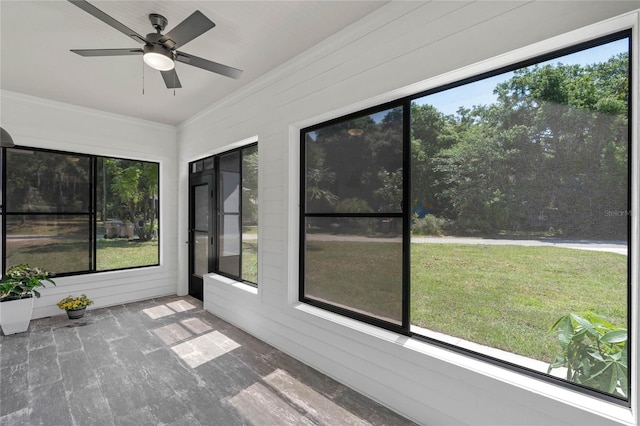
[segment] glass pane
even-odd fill
[[[2,173],[3,155],[4,150],[0,148],[0,213],[2,213],[4,208],[3,199],[2,201],[3,194],[1,189],[2,187],[2,183],[4,174]]]
[[[240,177],[241,160],[240,151],[235,151],[220,156],[219,165],[219,176],[221,211],[219,230],[219,252],[218,265],[219,271],[240,278],[240,254],[242,237],[240,207],[241,186]]]
[[[195,239],[194,254],[194,275],[201,276],[209,272],[209,238],[208,233],[200,232],[195,232],[194,235]]]
[[[19,264],[26,263],[32,266],[39,267],[54,273],[64,273],[86,271],[91,268],[90,219],[88,215],[59,216],[55,215],[37,215],[33,216],[15,215],[7,215],[6,232],[6,262],[7,268]]]
[[[236,255],[240,255],[240,232],[239,215],[225,215],[222,219],[222,228],[223,232],[221,236],[221,253],[223,256]]]
[[[402,108],[398,107],[327,126],[305,134],[306,213],[369,213],[373,212],[392,213],[401,212],[402,195],[403,127],[403,115]]]
[[[257,259],[258,235],[258,148],[257,145],[242,150],[242,275],[242,279],[250,282],[257,283],[257,273],[258,263]]]
[[[402,218],[308,218],[306,225],[307,230],[305,249],[305,297],[376,317],[383,320],[401,325],[402,314]]]
[[[258,280],[258,240],[256,234],[251,234],[243,233],[242,248],[242,280],[248,281],[257,284]]]
[[[194,215],[195,229],[208,232],[209,228],[209,190],[208,185],[204,185],[196,186],[194,189]]]
[[[79,154],[66,154],[13,148],[7,150],[6,173],[7,179],[6,212],[47,212],[88,213],[90,204],[91,193],[90,185],[91,181],[90,158]]]
[[[562,317],[563,339],[575,332],[579,321],[566,315],[579,314],[587,321],[599,321],[599,336],[610,330],[626,336],[628,313],[629,128],[629,39],[624,39],[417,99],[412,103],[412,185],[413,233],[411,279],[411,317],[414,331],[545,373],[551,364],[551,374],[624,398],[628,395],[627,365],[617,361],[626,355],[626,341],[607,342],[589,335],[570,353],[557,331],[548,331]],[[581,355],[588,365],[577,366]]]
[[[214,157],[208,157],[209,158],[205,158],[203,161],[204,167],[203,165],[204,170],[214,169]]]
[[[220,234],[219,247],[219,271],[239,277],[240,273],[240,259],[241,239],[240,216],[232,214],[230,215],[223,215],[221,218],[221,227],[222,233]]]
[[[97,168],[96,207],[98,220],[97,227],[97,270],[109,270],[159,264],[158,222],[159,199],[158,197],[159,167],[157,163],[101,157],[97,157]]]
[[[227,213],[239,213],[240,203],[240,172],[235,172],[221,171],[221,180],[223,200],[223,210]]]
[[[240,153],[237,151],[232,153],[221,156],[220,161],[220,172],[219,174],[221,194],[223,207],[222,208],[225,213],[240,213]]]

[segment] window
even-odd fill
[[[209,214],[203,211],[195,214],[195,220],[214,222],[210,227],[208,223],[202,223],[197,229],[213,229],[213,234],[210,239],[204,232],[202,242],[209,240],[215,244],[207,251],[199,252],[201,256],[213,257],[212,262],[202,259],[195,263],[203,268],[207,265],[214,265],[207,270],[200,271],[199,275],[209,272],[215,272],[239,280],[256,284],[257,278],[258,183],[258,153],[257,144],[251,145],[192,162],[190,168],[192,179],[199,179],[205,176],[212,176],[215,188],[211,195],[215,201],[212,206],[216,214]],[[205,200],[208,194],[194,194],[197,200]],[[206,186],[195,186],[195,191],[206,191]],[[204,209],[209,209],[209,204],[204,202],[199,204]]]
[[[16,264],[27,263],[63,275],[154,265],[159,263],[157,229],[158,164],[36,149],[13,148],[4,150],[4,195],[3,218],[4,270]]]
[[[241,267],[241,279],[248,282],[254,283],[258,283],[258,169],[258,148],[256,143],[241,150],[242,193],[241,204],[241,246],[242,250],[241,255],[242,260]]]
[[[96,270],[111,270],[158,264],[158,221],[159,201],[158,194],[159,164],[150,162],[103,157],[97,157],[96,213],[98,217],[98,227],[96,243]]]
[[[615,401],[629,401],[627,334],[630,330],[630,157],[630,32],[622,32],[391,103],[301,130],[301,222],[300,299],[304,302],[409,335],[416,336],[559,383],[577,385],[584,391]]]
[[[304,286],[301,290],[302,300],[338,312],[348,311],[365,315],[394,327],[402,326],[403,315],[403,248],[402,244],[403,138],[404,127],[403,108],[390,107],[353,116],[305,130],[303,134],[304,167],[302,172],[305,179],[303,199],[303,242]]]

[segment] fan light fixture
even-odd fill
[[[171,53],[161,46],[157,45],[145,45],[144,50],[143,59],[146,64],[155,69],[161,71],[168,71],[174,69],[175,65]]]
[[[0,147],[5,148],[10,148],[15,146],[15,144],[12,138],[8,132],[1,127],[0,128]]]

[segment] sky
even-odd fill
[[[418,105],[431,104],[441,112],[447,114],[455,114],[459,107],[463,106],[467,108],[477,105],[488,105],[494,103],[498,98],[492,93],[496,85],[507,80],[513,76],[513,72],[508,72],[499,75],[433,94],[414,100]],[[561,63],[568,65],[587,65],[604,62],[613,56],[628,51],[628,38],[616,41],[541,63],[539,65],[551,65]]]

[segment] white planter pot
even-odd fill
[[[31,297],[31,298],[16,300],[0,302],[0,325],[4,334],[7,335],[26,331],[28,329],[32,314],[35,297]]]

